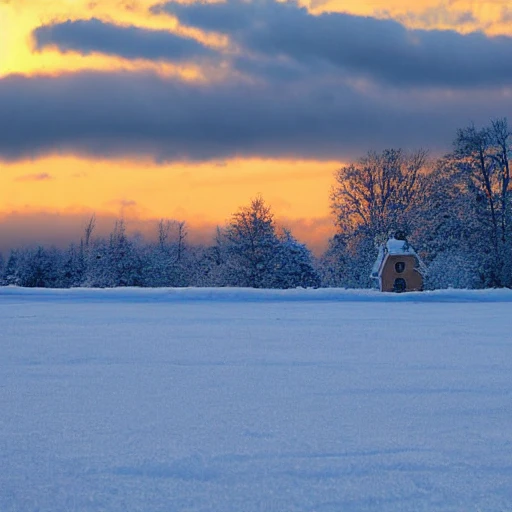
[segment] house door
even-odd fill
[[[407,287],[405,279],[401,278],[397,278],[394,282],[393,291],[398,293],[406,291]]]

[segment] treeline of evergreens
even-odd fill
[[[95,237],[95,217],[90,219],[78,243],[64,250],[42,247],[13,249],[5,258],[0,258],[0,284],[31,287],[202,286],[236,286],[271,288],[334,286],[364,288],[374,285],[369,277],[379,246],[394,232],[404,232],[427,266],[426,288],[479,288],[512,286],[512,188],[510,172],[512,136],[504,117],[491,122],[489,126],[481,128],[472,126],[458,130],[451,153],[436,161],[430,160],[426,151],[407,152],[397,149],[369,153],[358,161],[337,170],[331,194],[331,206],[337,229],[325,254],[318,259],[288,231],[277,227],[270,207],[259,197],[237,211],[226,226],[218,229],[214,242],[208,246],[188,244],[186,224],[182,222],[161,220],[157,227],[157,242],[146,242],[140,237],[127,235],[125,221],[119,220],[108,237]]]

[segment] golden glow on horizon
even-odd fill
[[[291,218],[320,218],[329,215],[328,198],[334,172],[339,164],[335,162],[290,161],[253,159],[191,165],[183,164],[157,166],[149,162],[117,161],[98,161],[66,157],[50,157],[39,160],[0,165],[0,212],[66,211],[73,212],[85,209],[116,215],[126,215],[144,218],[173,218],[189,221],[193,224],[210,223],[222,224],[241,206],[260,192],[277,216]]]

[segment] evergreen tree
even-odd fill
[[[121,286],[141,286],[142,282],[142,262],[132,241],[131,242],[126,234],[126,226],[124,220],[122,219],[117,221],[111,234],[109,240],[107,256],[107,264],[109,269],[108,278],[108,286],[114,287]]]
[[[268,286],[271,282],[279,245],[279,240],[277,236],[273,216],[270,207],[266,205],[261,196],[251,201],[250,205],[242,208],[233,215],[232,219],[225,232],[225,240],[227,284],[234,286],[242,286],[260,288]]]
[[[349,288],[368,288],[373,286],[373,282],[370,278],[371,270],[376,259],[378,252],[377,245],[364,229],[360,229],[348,234],[337,234],[330,240],[328,249],[320,260],[319,271],[324,286],[329,286]]]
[[[63,254],[62,275],[62,281],[61,285],[66,288],[82,286],[85,278],[86,270],[86,261],[83,240],[78,248],[75,244],[71,244],[67,251]]]
[[[4,285],[5,284],[4,279],[4,275],[6,263],[2,253],[0,253],[0,286]]]
[[[7,285],[15,285],[20,286],[21,282],[19,274],[20,256],[20,249],[13,249],[11,251],[3,272],[3,282]]]
[[[61,285],[60,273],[61,267],[61,256],[58,250],[53,248],[48,250],[41,246],[35,248],[30,248],[16,251],[12,251],[11,255],[7,264],[6,275],[6,283],[26,287],[46,287],[53,288]]]
[[[279,244],[274,264],[274,268],[269,287],[276,288],[316,287],[320,286],[320,278],[314,267],[313,257],[306,245],[299,242],[293,237],[290,231],[284,230],[283,236],[280,237]]]

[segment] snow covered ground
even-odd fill
[[[29,290],[0,287],[0,512],[106,511],[111,512],[193,512],[498,511],[512,511],[512,291],[463,292],[457,291],[395,295],[337,290],[268,291],[250,290]]]

